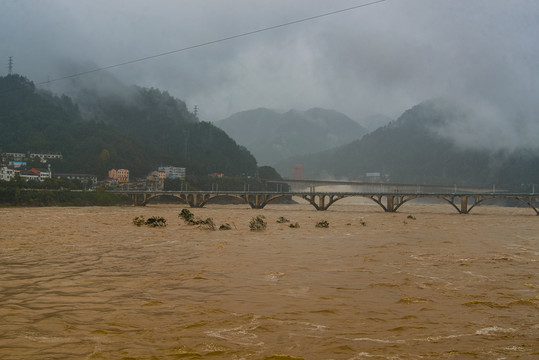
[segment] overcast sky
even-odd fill
[[[396,118],[405,110],[427,99],[440,96],[458,97],[478,107],[484,116],[469,127],[471,132],[489,126],[489,136],[498,136],[495,141],[539,142],[539,0],[387,0],[381,2],[328,16],[106,70],[126,83],[160,88],[185,101],[190,109],[198,104],[200,120],[219,120],[239,111],[260,107],[283,110],[321,107],[340,111],[357,120],[372,114],[381,114]],[[60,78],[78,72],[114,65],[364,4],[371,0],[42,0],[1,0],[0,6],[0,74],[7,75],[9,55],[13,57],[13,70],[37,83]],[[64,80],[50,84],[52,90],[58,90]]]

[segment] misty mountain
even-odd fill
[[[298,157],[279,163],[275,167],[285,177],[291,176],[293,167],[297,164],[303,164],[306,178],[331,178],[358,180],[363,180],[367,172],[377,172],[387,176],[391,182],[419,184],[446,184],[491,186],[495,184],[515,189],[535,183],[539,183],[539,149],[491,150],[475,147],[462,147],[453,137],[455,124],[464,124],[474,121],[474,113],[457,102],[445,99],[436,99],[424,102],[406,111],[395,121],[366,135],[362,138],[340,147],[308,156]],[[471,137],[464,129],[461,136]],[[452,129],[449,134],[445,129]]]
[[[305,111],[292,110],[282,113],[268,109],[261,108],[240,112],[216,123],[216,125],[228,133],[231,137],[251,151],[259,163],[271,165],[289,157],[317,152],[341,145],[360,138],[367,132],[365,128],[345,115],[336,111],[316,108]]]
[[[42,90],[37,90],[31,81],[16,74],[0,78],[0,125],[2,129],[0,140],[0,150],[7,152],[46,151],[61,152],[65,159],[54,164],[54,171],[94,173],[103,178],[109,168],[128,168],[134,176],[144,176],[161,165],[185,166],[191,176],[219,172],[231,175],[254,174],[257,168],[255,159],[246,149],[238,145],[222,130],[207,122],[201,122],[192,114],[188,112],[185,103],[160,90],[135,87],[120,87],[108,92],[100,88],[81,87],[77,93],[77,103],[65,95],[59,97]]]
[[[359,119],[359,123],[363,125],[369,133],[370,132],[371,132],[390,123],[390,122],[394,120],[384,115],[379,114],[375,114],[375,115],[366,116],[366,117]]]
[[[69,85],[64,87],[65,93],[70,96],[79,108],[83,117],[99,122],[103,122],[123,129],[124,132],[137,137],[143,133],[146,138],[150,137],[160,142],[165,135],[162,129],[171,129],[198,122],[196,116],[188,111],[185,102],[171,96],[168,92],[153,88],[145,88],[134,85],[128,86],[119,81],[111,74],[104,72],[88,78],[72,78]]]

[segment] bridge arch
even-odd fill
[[[146,205],[152,200],[163,197],[173,197],[181,200],[186,203],[187,203],[186,199],[185,199],[177,194],[165,194],[157,193],[159,194],[154,194],[150,195],[145,199],[141,205],[144,206]]]
[[[421,197],[420,195],[400,194],[371,194],[367,195],[363,195],[363,197],[369,198],[380,206],[386,212],[395,212],[405,203],[411,200]],[[385,205],[383,200],[385,197]]]
[[[538,196],[530,195],[521,195],[519,196],[517,195],[513,197],[522,203],[523,203],[527,205],[535,211],[536,215],[539,215],[539,201],[537,197]]]
[[[519,194],[481,194],[477,195],[471,194],[464,194],[460,195],[444,195],[438,197],[448,201],[460,214],[467,214],[475,207],[486,201],[494,199],[514,199],[526,205],[535,211],[536,215],[539,215],[539,209],[538,196],[534,194],[525,195]],[[455,198],[460,198],[460,208],[455,205]],[[470,205],[468,201],[471,198],[474,202]]]
[[[386,212],[396,212],[404,203],[417,198],[430,198],[439,199],[450,204],[461,214],[467,214],[475,207],[486,201],[493,199],[514,199],[534,210],[539,216],[539,194],[535,193],[421,193],[394,193],[374,192],[370,193],[350,192],[246,192],[233,191],[219,192],[189,191],[111,191],[131,197],[135,206],[143,206],[153,199],[163,196],[171,196],[183,201],[193,207],[203,207],[207,202],[219,197],[230,197],[240,199],[255,209],[262,209],[269,203],[279,198],[287,196],[298,196],[307,201],[318,210],[326,210],[337,201],[347,197],[358,196],[368,198],[375,202]]]
[[[286,193],[264,194],[251,194],[245,193],[240,195],[241,198],[254,209],[261,209],[265,207],[269,203],[276,199],[290,195],[290,194]]]
[[[165,192],[144,193],[143,192],[130,194],[135,206],[144,206],[154,199],[166,196],[177,198],[193,208],[200,208],[204,206],[213,199],[220,198],[235,198],[241,200],[252,208],[257,209],[262,209],[269,203],[276,199],[291,195],[287,193],[240,193],[226,192],[220,193],[186,192]]]
[[[327,210],[329,207],[337,201],[346,197],[355,196],[352,194],[343,194],[321,193],[309,193],[301,196],[301,197],[315,207],[316,210],[323,211]]]

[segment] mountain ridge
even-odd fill
[[[258,108],[237,113],[214,123],[225,131],[240,144],[250,150],[260,163],[270,165],[289,157],[320,151],[344,144],[365,134],[367,130],[358,123],[338,111],[319,108],[313,108],[306,111],[290,110],[282,113],[266,108]]]
[[[144,177],[160,165],[184,166],[190,174],[199,175],[217,172],[233,175],[257,173],[256,159],[245,149],[232,140],[225,132],[208,122],[199,121],[186,107],[183,102],[157,89],[134,88],[130,94],[99,93],[90,88],[81,88],[81,94],[86,94],[87,103],[75,103],[67,95],[58,96],[46,91],[37,89],[31,81],[19,75],[0,76],[0,124],[5,131],[0,139],[0,150],[9,152],[44,151],[62,151],[64,159],[53,164],[55,171],[64,172],[94,173],[101,178],[105,177],[109,168],[128,168],[134,176]],[[80,107],[85,107],[85,115],[81,114]]]
[[[531,184],[539,182],[539,153],[537,149],[495,150],[460,146],[455,139],[444,133],[444,129],[449,125],[460,122],[473,121],[473,112],[456,101],[439,98],[425,101],[407,110],[396,120],[348,144],[312,155],[295,157],[278,163],[275,167],[285,178],[291,176],[293,167],[302,163],[306,178],[342,178],[362,180],[367,172],[376,172],[387,176],[391,182],[398,182],[416,184],[450,184],[491,186],[496,183],[518,190]]]

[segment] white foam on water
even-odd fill
[[[491,326],[493,327],[489,327],[478,330],[474,333],[477,335],[494,335],[497,333],[509,333],[516,332],[517,330],[513,328],[502,328],[495,326]]]
[[[66,343],[71,342],[77,340],[72,338],[66,337],[59,337],[53,336],[37,335],[28,334],[24,336],[25,338],[31,341],[43,343]]]
[[[471,336],[468,334],[454,334],[456,335],[436,336],[430,336],[426,338],[426,341],[431,342],[435,342],[446,339],[450,339],[468,336]],[[418,341],[422,341],[425,339],[414,339]]]
[[[230,328],[226,328],[211,330],[205,332],[207,336],[223,339],[240,345],[249,346],[263,346],[265,342],[254,342],[259,337],[251,331],[257,329],[259,325],[258,321],[258,317],[254,317],[250,323]]]
[[[299,324],[303,325],[309,328],[308,330],[315,331],[322,331],[326,329],[328,327],[324,325],[307,322],[300,322]]]
[[[278,272],[274,272],[269,274],[264,277],[265,280],[275,282],[280,280],[285,274],[286,273]]]
[[[496,281],[486,276],[478,274],[476,274],[470,271],[463,271],[463,273],[471,276],[480,278],[485,279],[489,281]]]
[[[354,338],[351,340],[356,341],[366,341],[379,343],[390,344],[404,344],[407,342],[404,340],[390,340],[384,339],[368,338],[364,337],[362,338]]]
[[[521,346],[511,346],[509,347],[504,347],[503,350],[510,351],[515,351],[520,352],[525,350],[525,348]]]
[[[350,360],[359,360],[367,358],[378,358],[390,360],[400,360],[401,358],[397,356],[396,356],[374,355],[366,352],[363,352],[359,353],[355,356],[349,359]]]
[[[255,328],[246,328],[243,326],[237,326],[239,327],[218,329],[207,331],[205,332],[208,336],[222,339],[241,345],[250,345],[261,346],[265,344],[262,342],[255,343],[254,340],[259,337],[250,331]]]
[[[309,291],[310,291],[310,287],[308,286],[297,286],[292,288],[286,289],[283,295],[295,297],[302,297],[306,296]]]

